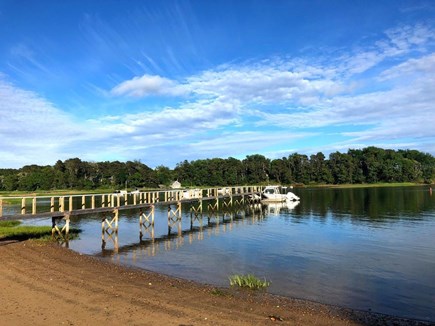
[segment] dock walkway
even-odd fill
[[[168,205],[168,211],[167,221],[169,232],[181,219],[181,205],[189,202],[192,219],[202,214],[204,201],[208,203],[207,211],[216,214],[220,208],[228,209],[234,205],[244,205],[254,202],[253,195],[263,191],[261,186],[243,186],[236,187],[177,190],[137,191],[129,192],[123,191],[118,193],[42,196],[0,197],[0,220],[18,220],[36,218],[51,218],[52,224],[52,235],[68,240],[70,225],[70,217],[88,214],[102,213],[102,240],[105,245],[105,235],[111,235],[118,232],[118,226],[119,212],[123,210],[138,210],[140,230],[140,238],[146,232],[154,229],[154,205]],[[62,220],[66,223],[62,226],[59,224]]]

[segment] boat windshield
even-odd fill
[[[274,187],[269,187],[271,188],[266,188],[264,191],[264,193],[269,194],[279,194],[279,192],[278,188]]]

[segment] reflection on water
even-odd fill
[[[183,230],[182,218],[176,221],[172,221],[171,225],[168,229],[168,234],[155,239],[154,234],[155,234],[154,225],[149,225],[147,230],[149,238],[145,240],[142,239],[147,235],[142,233],[138,243],[124,246],[120,248],[118,244],[118,233],[110,233],[105,242],[107,246],[107,241],[111,239],[113,247],[109,249],[104,246],[100,256],[107,257],[116,254],[131,253],[135,257],[137,252],[148,253],[148,255],[153,256],[159,251],[162,246],[166,251],[179,248],[186,243],[191,244],[195,241],[199,241],[204,240],[204,233],[208,237],[213,236],[217,236],[221,233],[230,232],[234,229],[234,224],[245,223],[255,223],[263,220],[266,210],[268,213],[271,206],[273,209],[289,207],[284,205],[275,206],[257,204],[249,206],[249,211],[239,211],[238,213],[230,212],[223,212],[219,215],[212,212],[210,214],[190,215],[190,228],[187,230]]]
[[[279,215],[281,212],[286,213],[295,208],[301,202],[297,201],[286,201],[282,202],[277,202],[275,203],[271,202],[264,204],[263,204],[265,212],[269,215]]]
[[[435,197],[430,195],[427,187],[405,187],[400,188],[322,189],[293,189],[302,200],[295,206],[280,204],[263,205],[236,211],[192,213],[187,206],[183,206],[181,217],[168,231],[167,208],[157,205],[153,235],[149,232],[140,238],[138,217],[132,212],[119,218],[119,231],[115,238],[108,240],[105,249],[101,250],[101,218],[97,215],[71,221],[71,225],[81,228],[80,240],[70,241],[70,249],[96,255],[120,264],[130,265],[187,279],[228,287],[228,276],[234,274],[253,273],[272,282],[268,292],[294,297],[406,317],[435,321]]]

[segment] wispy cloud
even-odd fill
[[[64,159],[75,156],[90,160],[113,159],[141,159],[152,166],[166,164],[171,166],[185,159],[234,156],[238,157],[259,152],[282,155],[286,148],[301,152],[325,152],[357,146],[378,145],[398,146],[402,144],[413,144],[415,148],[435,153],[434,109],[435,97],[435,63],[433,30],[425,25],[415,25],[387,30],[384,38],[361,48],[346,49],[315,58],[276,57],[221,65],[178,78],[165,75],[164,70],[149,56],[143,53],[135,64],[148,72],[121,81],[116,73],[110,74],[111,87],[104,88],[89,81],[83,84],[101,98],[128,106],[134,103],[136,109],[128,113],[122,109],[91,117],[86,120],[65,113],[60,106],[49,101],[36,93],[19,88],[0,75],[0,154],[9,159],[1,164],[7,166],[17,165],[25,156],[29,162],[53,164],[53,158]],[[115,46],[107,40],[113,36],[116,40],[121,36],[103,24],[98,28],[90,29],[85,23],[84,30],[91,33],[87,36],[104,52]],[[318,128],[334,130],[335,140],[327,144]],[[32,54],[27,47],[17,47],[15,55],[32,58]],[[304,145],[304,140],[317,138],[317,146]],[[161,106],[156,99],[165,98]],[[126,59],[134,63],[131,56]]]
[[[0,149],[4,161],[10,161],[3,164],[8,163],[15,165],[13,161],[22,162],[24,156],[28,161],[42,162],[44,156],[51,157],[61,152],[63,146],[68,146],[70,137],[76,138],[80,134],[81,127],[72,125],[71,126],[72,118],[56,108],[53,104],[42,98],[33,92],[20,89],[4,80],[4,76],[0,76]]]
[[[189,102],[189,112],[182,101],[179,107],[171,108],[170,113],[189,116],[194,112],[205,119],[201,125],[219,126],[234,124],[236,120],[239,126],[251,126],[301,129],[304,130],[321,127],[356,125],[366,126],[362,132],[342,132],[341,136],[349,138],[349,143],[356,143],[362,140],[368,141],[394,139],[403,141],[407,138],[420,137],[432,137],[434,132],[422,130],[420,126],[428,121],[433,121],[433,105],[435,98],[431,89],[435,89],[434,79],[435,65],[434,53],[430,53],[435,34],[432,29],[424,25],[417,25],[413,27],[405,26],[387,30],[384,39],[374,42],[368,51],[354,51],[329,60],[322,58],[312,64],[301,58],[277,58],[260,62],[249,62],[236,65],[230,64],[176,81],[157,76],[144,75],[119,84],[111,92],[117,95],[123,94],[139,96],[184,94]],[[210,108],[222,108],[224,103],[231,103],[232,119],[219,119],[217,114],[208,114]],[[376,74],[363,74],[376,66]],[[167,115],[167,109],[161,112],[163,117]],[[224,110],[218,111],[223,115],[229,111]],[[129,89],[119,93],[114,90]]]
[[[42,54],[40,49],[36,49],[29,44],[23,43],[18,43],[10,47],[8,64],[11,68],[22,75],[27,76],[31,75],[30,71],[34,73],[37,71],[41,72],[47,76],[54,76],[50,70],[41,58]]]
[[[382,81],[394,79],[401,79],[405,78],[409,80],[409,78],[421,77],[428,78],[430,82],[431,77],[435,75],[435,53],[433,53],[417,58],[412,58],[401,63],[397,65],[383,71],[379,76],[379,81]]]

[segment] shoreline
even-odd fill
[[[9,197],[24,197],[45,196],[49,197],[53,196],[70,195],[95,194],[106,194],[113,193],[116,189],[100,188],[86,190],[82,189],[69,189],[49,190],[23,191],[25,190],[5,191],[0,191],[0,197],[6,199]],[[390,183],[384,182],[379,183],[365,183],[343,184],[291,184],[295,188],[360,188],[383,187],[396,187],[433,186],[434,184],[419,182],[394,182]],[[235,186],[189,186],[178,189],[178,190],[211,188],[233,187]],[[160,191],[166,189],[154,188],[144,188],[143,191]],[[266,184],[258,184],[258,186],[266,186]],[[128,191],[134,190],[132,188]]]
[[[95,257],[81,254],[52,243],[28,240],[0,245],[0,288],[0,311],[4,323],[10,325],[48,325],[61,324],[76,325],[91,324],[168,325],[265,325],[277,323],[284,325],[433,325],[433,322],[415,320],[350,309],[303,300],[283,297],[262,292],[221,288],[194,282],[136,268],[120,266]]]

